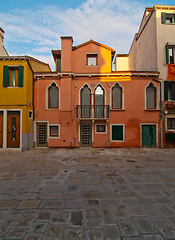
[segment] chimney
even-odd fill
[[[61,36],[61,72],[71,72],[72,70],[72,46],[73,40],[72,36]]]

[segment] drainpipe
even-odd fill
[[[159,80],[157,80],[153,77],[153,81],[158,82],[159,83],[160,95],[160,116],[159,114],[160,118],[160,136],[161,140],[160,138],[161,146],[162,150],[164,148],[163,139],[163,127],[162,112],[162,87],[161,83],[162,83],[160,80],[164,80],[159,78]]]

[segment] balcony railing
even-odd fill
[[[109,117],[109,105],[94,105],[96,106],[92,105],[93,106],[85,105],[77,105],[76,110],[77,108],[77,118],[80,119],[108,119]]]

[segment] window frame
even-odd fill
[[[123,110],[124,110],[124,92],[123,88],[119,83],[115,83],[111,88],[111,95],[110,100],[111,98],[111,102],[110,106],[111,104],[110,110],[120,110],[118,111]],[[118,86],[120,88],[121,94],[120,99],[121,103],[120,106],[121,104],[120,108],[114,108],[113,105],[113,89],[116,87],[114,86]]]
[[[110,141],[113,142],[125,142],[125,124],[110,124]],[[112,130],[113,126],[122,126],[123,128],[123,140],[113,140],[112,137]]]
[[[49,127],[49,139],[60,139],[60,124],[49,124],[48,129]],[[58,127],[58,135],[51,135],[51,127]]]
[[[161,12],[161,23],[164,24],[171,25],[175,24],[175,13],[171,13]],[[167,22],[168,19],[171,19],[170,22]],[[171,21],[172,19],[172,23]]]
[[[172,128],[168,128],[168,119],[175,119],[175,117],[173,116],[167,116],[166,119],[165,124],[166,122],[166,131],[175,131],[175,127],[174,129]]]
[[[51,110],[56,111],[60,109],[60,88],[55,81],[52,81],[48,86],[46,89],[46,110]],[[50,101],[50,91],[49,90],[50,88],[54,83],[55,85],[58,89],[58,107],[50,107],[50,103],[49,105]]]
[[[29,118],[29,119],[33,119],[33,111],[29,110],[28,112],[29,116],[28,114]],[[31,113],[31,118],[30,116]]]
[[[104,123],[98,123],[96,124],[95,125],[95,133],[98,134],[107,134],[107,125]],[[105,131],[101,132],[103,131],[98,131],[97,128],[99,126],[105,126]]]
[[[145,110],[149,111],[150,109],[150,111],[153,110],[153,111],[158,109],[158,91],[157,86],[156,86],[151,82],[146,86],[145,91]],[[147,103],[147,88],[150,87],[151,85],[154,89],[154,103],[155,107],[153,108],[148,108]]]
[[[86,53],[86,66],[89,67],[97,67],[98,65],[98,53]],[[91,57],[96,59],[96,65],[92,64],[91,65],[88,63],[88,59],[91,58]]]
[[[23,87],[24,79],[24,66],[20,65],[3,65],[3,87],[12,88],[19,88]],[[14,80],[15,85],[13,85],[12,78],[12,71],[16,71],[14,72],[15,78],[15,82]]]

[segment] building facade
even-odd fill
[[[122,64],[123,61],[128,59],[128,67],[127,69],[139,71],[156,71],[160,72],[161,102],[161,128],[162,140],[161,147],[171,147],[175,146],[175,6],[170,6],[156,5],[152,8],[146,8],[137,34],[135,36],[133,41],[128,55],[118,55],[118,59],[116,61],[116,69],[125,68]]]
[[[73,40],[71,36],[61,37],[61,50],[54,50],[52,51],[56,67],[56,72],[35,72],[34,93],[35,118],[34,125],[34,141],[36,147],[87,147],[159,147],[161,139],[159,130],[160,126],[160,88],[158,80],[160,74],[156,71],[112,71],[112,63],[115,54],[115,50],[107,46],[91,40],[77,46],[73,46]]]
[[[44,70],[49,71],[50,69],[48,65],[28,56],[21,57],[7,56],[1,56],[0,59],[0,124],[0,150],[9,149],[26,150],[33,147],[33,112],[34,108],[33,99],[33,87],[34,71]]]

